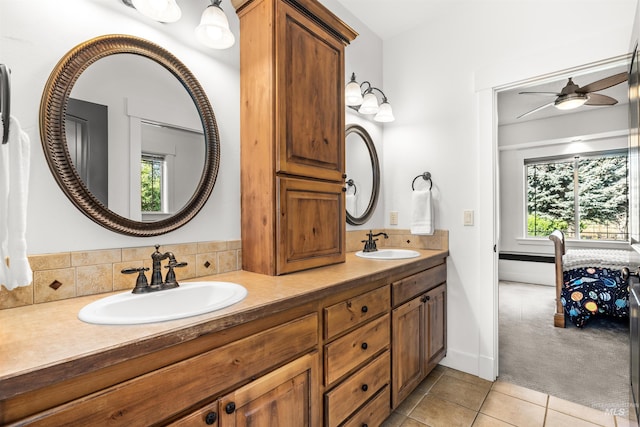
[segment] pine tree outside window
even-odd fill
[[[143,154],[141,158],[141,208],[142,212],[164,212],[163,184],[165,165],[165,160],[164,156],[160,156],[147,154]]]
[[[609,240],[628,241],[629,206],[628,197],[628,159],[626,150],[612,152],[559,158],[531,159],[525,161],[527,208],[527,237],[546,237],[555,229],[562,230],[567,238],[587,240]]]

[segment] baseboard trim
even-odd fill
[[[446,357],[440,362],[441,365],[473,375],[478,376],[478,356],[470,353],[463,352],[448,348]]]

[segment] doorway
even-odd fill
[[[528,212],[526,163],[536,160],[627,148],[626,84],[621,84],[602,92],[619,101],[616,105],[604,107],[582,107],[572,111],[560,112],[552,105],[556,95],[568,82],[569,77],[582,86],[610,75],[626,71],[627,63],[626,58],[617,58],[589,67],[581,67],[507,86],[495,90],[496,107],[495,177],[495,211],[499,219],[494,227],[499,237],[496,277],[494,283],[496,302],[495,332],[497,361],[496,370],[498,378],[587,406],[627,405],[627,401],[615,398],[611,393],[606,393],[613,402],[605,402],[598,396],[574,392],[601,389],[579,385],[578,378],[562,379],[561,373],[571,371],[573,365],[563,365],[563,360],[573,360],[578,356],[596,365],[603,360],[594,350],[585,355],[585,347],[569,349],[581,345],[572,339],[589,337],[591,343],[604,338],[616,348],[620,348],[622,329],[617,325],[598,325],[609,337],[591,336],[594,328],[582,330],[570,326],[563,330],[553,328],[553,311],[555,297],[552,243],[543,236],[538,238],[531,235],[527,221]],[[600,384],[604,381],[594,374],[591,379]],[[628,247],[628,243],[624,242],[617,247]],[[524,91],[543,93],[519,94]],[[628,367],[628,360],[621,365]]]

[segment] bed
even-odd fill
[[[577,249],[565,250],[565,243],[564,234],[556,229],[548,238],[554,242],[555,259],[556,310],[554,314],[554,327],[565,327],[566,317],[576,326],[582,328],[595,316],[608,316],[620,318],[626,318],[629,314],[629,293],[627,276],[623,274],[623,267],[635,272],[640,264],[640,255],[631,250],[587,249]]]

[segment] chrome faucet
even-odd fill
[[[150,269],[146,267],[138,268],[129,268],[121,270],[122,273],[129,274],[138,273],[138,277],[136,281],[136,285],[132,292],[134,294],[151,292],[174,288],[179,286],[175,275],[174,268],[184,267],[188,264],[185,262],[177,262],[173,253],[171,252],[159,253],[159,245],[155,245],[156,250],[151,254],[152,262],[152,267],[151,284],[148,284],[145,272]],[[162,278],[161,262],[168,258],[169,260],[167,267],[164,267],[168,269],[164,282]]]
[[[367,232],[368,239],[362,241],[364,244],[363,252],[374,252],[378,250],[377,248],[376,241],[378,241],[378,239],[372,239],[375,237],[382,235],[386,239],[388,239],[388,235],[386,233],[382,232],[375,234],[372,233],[372,229],[368,234]]]

